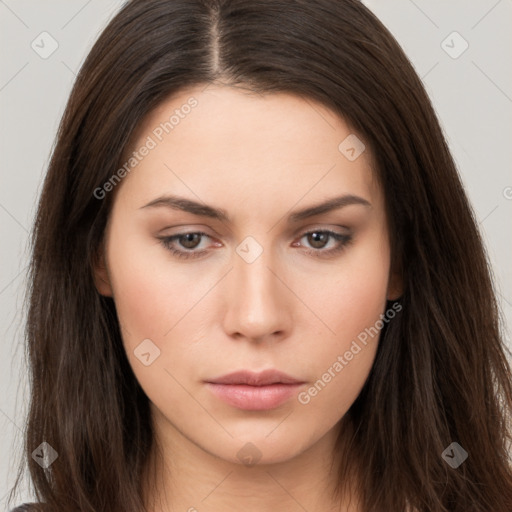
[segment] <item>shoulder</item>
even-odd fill
[[[11,512],[38,512],[42,509],[37,504],[33,503],[27,503],[15,508],[10,511]]]

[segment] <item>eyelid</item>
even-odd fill
[[[218,237],[223,236],[209,225],[201,224],[181,223],[183,224],[176,224],[168,225],[158,230],[158,233],[166,233],[164,236],[185,235],[191,233],[202,233],[210,237]],[[169,232],[171,234],[166,234]]]
[[[295,235],[293,236],[297,236],[316,231],[325,231],[336,232],[336,230],[345,230],[347,233],[351,231],[349,227],[343,225],[328,223],[323,223],[314,223],[306,226],[302,226],[302,227],[294,231]]]

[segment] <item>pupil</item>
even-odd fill
[[[187,248],[190,249],[195,248],[198,237],[199,239],[199,234],[197,233],[188,233],[182,237],[182,245]]]
[[[327,233],[318,232],[314,232],[308,236],[312,239],[312,243],[310,240],[311,245],[316,248],[320,248],[324,247],[328,237]]]

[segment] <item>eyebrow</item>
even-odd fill
[[[229,223],[230,219],[225,209],[217,208],[182,197],[169,195],[165,195],[155,199],[140,208],[147,208],[166,207],[175,210],[187,212],[194,215],[206,217]],[[335,197],[321,203],[291,213],[288,217],[288,223],[295,223],[308,218],[322,214],[351,205],[360,205],[371,208],[371,203],[367,200],[359,196],[350,194],[336,197]]]

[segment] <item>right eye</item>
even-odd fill
[[[207,249],[202,249],[197,251],[193,250],[198,247],[203,237],[211,238],[205,232],[187,232],[185,233],[179,233],[171,236],[159,237],[159,239],[164,247],[174,255],[180,258],[193,258],[198,257],[206,253]],[[177,248],[178,243],[183,249]]]

